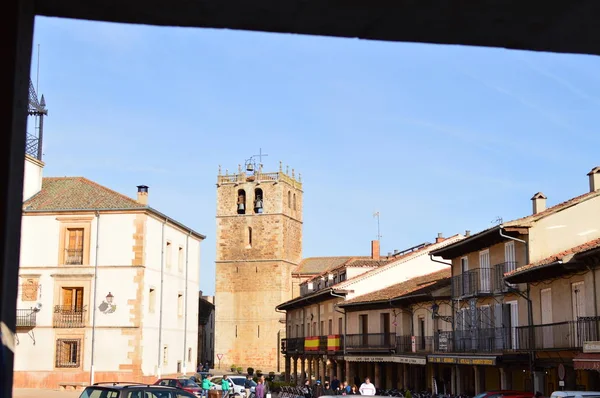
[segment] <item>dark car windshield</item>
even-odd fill
[[[179,379],[180,384],[184,387],[200,387],[195,382],[189,379]]]
[[[119,390],[103,387],[88,387],[81,393],[80,398],[119,398]]]

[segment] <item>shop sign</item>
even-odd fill
[[[439,333],[438,338],[438,351],[447,351],[448,349],[448,334],[446,333]]]
[[[497,357],[478,357],[456,356],[428,356],[428,362],[433,363],[449,364],[470,365],[476,365],[495,366],[497,361],[496,362]]]
[[[583,346],[583,352],[586,353],[600,353],[600,341],[584,341]]]
[[[420,365],[426,365],[426,357],[398,356],[347,356],[343,358],[350,362],[383,362],[402,363]]]

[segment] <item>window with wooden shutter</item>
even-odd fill
[[[67,228],[67,244],[65,250],[65,265],[83,265],[84,233],[84,228]]]
[[[55,367],[60,368],[76,368],[80,367],[81,363],[81,339],[58,339],[56,342],[56,356]]]

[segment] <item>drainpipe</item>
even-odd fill
[[[457,308],[456,302],[452,296],[452,286],[451,289],[451,309],[452,323],[451,321],[453,337],[454,339],[455,327],[455,313],[461,308]],[[450,265],[451,269],[453,264],[449,264],[443,261],[441,261],[434,259],[432,254],[430,252],[429,256],[431,261],[436,262],[442,264]],[[458,307],[460,307],[460,303],[458,303]],[[451,277],[452,279],[452,274]]]
[[[594,302],[594,316],[597,317],[598,315],[597,299],[596,282],[596,271],[595,267],[593,270],[590,266],[587,266],[588,269],[591,273],[592,271],[593,282]]]
[[[596,282],[596,268],[593,268],[593,270],[590,266],[586,266],[591,273],[592,271],[593,283],[593,290],[594,294],[593,298],[594,302],[594,315],[596,319],[595,324],[595,328],[596,336],[598,336],[599,332],[597,317],[598,317],[597,299]]]
[[[189,238],[191,234],[190,230],[186,238],[186,247],[185,270],[185,276],[184,305],[184,333],[183,356],[183,374],[187,376],[187,357],[186,359],[187,351],[187,333],[188,311],[188,280],[189,248]]]
[[[157,374],[157,378],[161,378],[162,370],[162,333],[163,311],[163,302],[164,280],[165,244],[165,228],[168,218],[165,219],[162,225],[161,242],[161,251],[160,286],[159,320],[158,341],[158,353]]]
[[[96,306],[97,294],[98,267],[99,249],[99,235],[100,215],[98,211],[96,211],[96,245],[95,249],[94,272],[94,287],[93,298],[92,325],[91,348],[91,352],[90,381],[90,385],[94,384],[95,371],[94,367],[95,351],[95,338],[96,320],[97,310]]]
[[[533,325],[533,313],[531,295],[530,289],[530,285],[528,282],[526,285],[526,295],[519,294],[527,301],[528,315],[528,323],[530,328],[529,333],[529,342],[530,346],[529,355],[529,364],[531,376],[531,384],[532,392],[536,393],[535,392],[534,374],[535,370],[535,354],[533,350],[535,346],[535,337],[533,331],[530,329]],[[499,235],[504,238],[514,241],[519,242],[525,245],[525,263],[529,265],[529,245],[527,241],[510,236],[503,233],[503,227],[501,224],[499,230]]]
[[[334,310],[339,313],[344,315],[344,320],[343,341],[343,351],[344,357],[346,354],[346,344],[347,324],[347,315],[345,309],[343,312],[337,309],[338,305],[336,303],[334,306]],[[334,293],[332,288],[330,291],[330,295],[336,297],[343,298],[341,299],[345,300],[345,296],[339,295]]]

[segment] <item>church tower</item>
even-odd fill
[[[280,360],[279,339],[285,337],[285,315],[275,311],[277,305],[292,298],[292,272],[301,260],[302,246],[302,186],[300,176],[296,177],[295,171],[283,170],[281,163],[278,172],[262,172],[262,165],[250,158],[243,168],[239,165],[237,174],[221,174],[220,166],[217,182],[216,284],[215,299],[215,355],[222,354],[221,369],[226,371],[233,363],[245,371],[248,366],[265,372],[278,370],[278,361],[282,372],[284,367]],[[215,365],[219,362],[216,356]]]

